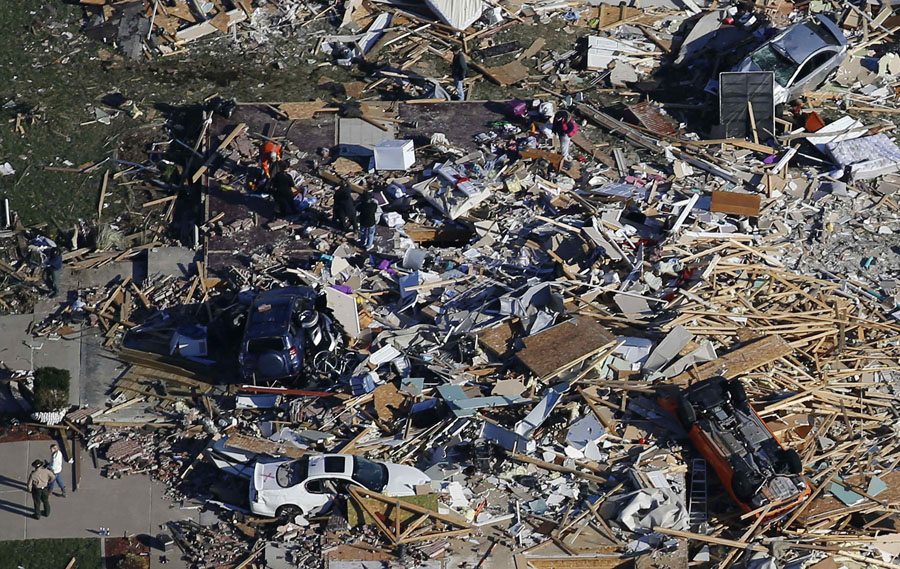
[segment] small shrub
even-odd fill
[[[69,407],[70,372],[64,369],[49,367],[43,367],[35,369],[34,376],[34,409],[39,412],[51,412]]]
[[[146,558],[143,556],[131,553],[127,553],[117,564],[117,569],[146,569],[149,565]]]

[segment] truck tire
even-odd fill
[[[690,430],[696,422],[696,412],[691,403],[683,396],[679,396],[677,400],[677,416],[682,425],[686,430]]]
[[[264,353],[259,356],[257,366],[257,370],[260,376],[264,378],[277,378],[288,374],[288,367],[284,357],[281,353],[272,350]]]
[[[740,501],[748,503],[752,501],[760,484],[758,480],[745,472],[736,472],[733,475],[731,483],[733,492]]]
[[[781,459],[787,467],[789,472],[796,475],[801,473],[803,469],[802,461],[798,453],[793,449],[787,449],[783,451]]]
[[[733,405],[738,406],[744,406],[747,402],[747,397],[745,389],[742,383],[738,380],[734,379],[727,384],[727,388],[732,401]]]
[[[276,517],[285,521],[293,523],[298,515],[302,515],[302,510],[298,506],[287,504],[278,507],[276,511]]]

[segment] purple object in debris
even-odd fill
[[[778,158],[778,156],[773,154],[768,156],[763,160],[765,164],[773,164],[777,162]]]
[[[387,270],[390,265],[390,261],[386,259],[384,259],[378,264],[377,268],[380,270]]]
[[[348,286],[344,285],[340,285],[334,284],[335,285],[331,285],[331,288],[335,289],[343,293],[348,295],[352,293],[352,288]]]

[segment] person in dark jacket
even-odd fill
[[[334,196],[333,213],[333,222],[345,233],[349,230],[356,232],[358,228],[356,209],[350,187],[344,183],[336,192]]]
[[[49,287],[50,291],[49,295],[53,298],[57,297],[59,293],[60,275],[63,264],[62,256],[60,250],[56,247],[52,247],[47,252],[43,276],[45,284]]]
[[[457,48],[454,55],[451,67],[452,74],[456,87],[459,101],[465,100],[465,90],[464,81],[466,77],[468,68],[466,58],[461,48]]]
[[[274,166],[275,173],[272,179],[272,193],[279,215],[287,215],[295,213],[294,198],[294,179],[287,171],[287,165],[284,161],[280,161]]]
[[[378,205],[369,192],[365,192],[362,197],[358,208],[359,212],[360,238],[360,243],[366,250],[370,250],[374,244],[374,239],[377,220],[376,216]]]

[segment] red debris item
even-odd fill
[[[646,438],[642,437],[638,439],[638,444],[645,445],[647,442]]]
[[[817,113],[813,111],[807,114],[804,126],[808,132],[815,132],[823,128],[825,125],[824,121],[821,119]]]
[[[735,20],[734,19],[734,18],[729,16],[723,19],[723,23],[727,25],[733,25]]]

